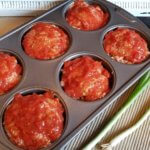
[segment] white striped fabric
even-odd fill
[[[117,5],[126,10],[135,16],[148,16],[146,17],[150,16],[150,0],[108,0],[108,1],[113,3]]]
[[[53,7],[57,5],[64,0],[0,0],[0,16],[36,16]]]
[[[80,150],[83,145],[95,135],[99,132],[98,131],[102,129],[103,127],[107,122],[120,107],[130,94],[132,91],[134,86],[133,86],[122,96],[116,102],[111,105],[101,114],[97,117],[79,134],[63,149],[66,150]],[[100,150],[100,146],[102,143],[106,143],[116,135],[117,135],[122,131],[131,126],[137,121],[150,106],[150,85],[137,100],[119,120],[107,134],[102,140],[93,150]],[[142,126],[138,129],[132,134],[115,147],[114,146],[113,150],[150,150],[150,117],[141,125]]]

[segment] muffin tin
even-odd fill
[[[13,89],[9,92],[4,95],[0,96],[0,142],[2,145],[1,149],[5,150],[12,149],[17,150],[21,149],[17,147],[10,141],[5,133],[3,126],[3,114],[7,106],[11,101],[14,95],[19,92],[22,93],[42,92],[49,89],[55,91],[61,98],[62,103],[65,109],[65,126],[64,131],[62,135],[57,141],[42,150],[55,149],[63,149],[68,142],[79,132],[89,124],[91,120],[98,115],[130,87],[134,83],[148,70],[150,69],[150,60],[149,58],[140,64],[134,64],[130,65],[126,64],[122,64],[114,60],[109,56],[105,52],[103,48],[103,39],[105,34],[109,31],[115,28],[120,27],[125,27],[132,28],[136,30],[150,43],[150,29],[144,25],[141,21],[131,15],[122,9],[108,2],[101,0],[89,0],[86,2],[94,3],[98,4],[104,8],[109,12],[110,16],[108,23],[102,28],[97,30],[91,31],[81,31],[73,28],[66,22],[65,17],[65,13],[68,8],[72,3],[72,0],[69,0],[64,2],[40,16],[14,30],[0,38],[0,51],[11,53],[16,56],[19,61],[22,65],[23,69],[23,75],[21,80],[19,84]],[[87,55],[92,57],[97,60],[102,60],[104,65],[111,73],[113,77],[111,82],[112,86],[111,92],[103,98],[97,101],[89,102],[75,100],[68,96],[63,90],[60,84],[61,73],[61,69],[65,61],[73,59],[84,55]],[[42,60],[34,59],[25,54],[21,44],[22,38],[25,32],[36,22],[48,22],[56,24],[65,29],[71,39],[70,49],[64,54],[56,59],[50,60]]]

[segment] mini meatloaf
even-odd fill
[[[58,98],[51,92],[47,92],[43,94],[36,94],[28,95],[24,96],[20,94],[16,94],[12,102],[7,108],[4,115],[4,127],[7,134],[11,141],[19,147],[20,147],[27,150],[37,150],[39,149],[47,146],[58,139],[61,135],[64,127],[64,119],[63,112],[64,114],[64,109]]]
[[[66,14],[66,19],[67,21],[71,26],[80,30],[87,30],[85,31],[95,30],[100,28],[104,26],[108,21],[109,15],[102,10],[99,5],[95,4],[89,4],[84,1],[85,0],[76,0],[71,8],[69,8]]]
[[[43,23],[42,22],[35,24],[25,35],[22,41],[22,45],[25,51],[29,56],[33,58],[45,60],[46,59],[53,59],[62,55],[68,50],[70,41],[68,34],[61,28],[53,24],[47,23]]]
[[[103,67],[102,62],[94,60],[92,57],[88,56],[82,56],[84,57],[80,57],[73,60],[67,61],[64,64],[63,70],[62,71],[62,75],[61,84],[64,89],[65,92],[71,97],[75,99],[85,100],[86,101],[93,101],[104,97],[110,90],[110,84],[109,80],[111,76],[109,72]]]
[[[6,93],[16,86],[20,80],[21,79],[22,71],[22,66],[19,64],[18,63],[17,59],[13,56],[9,54],[4,52],[0,52],[0,95],[2,95]]]
[[[147,43],[141,35],[134,30],[133,29],[123,28],[116,28],[118,29],[109,32],[105,35],[104,40],[104,48],[105,50],[111,57],[119,62],[129,64],[136,64],[140,63],[146,59],[150,53],[148,48],[148,44]]]

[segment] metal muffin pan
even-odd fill
[[[11,53],[16,56],[19,61],[22,65],[23,69],[23,75],[21,80],[19,84],[13,89],[9,92],[4,95],[0,96],[0,134],[0,142],[3,146],[0,149],[7,150],[11,149],[18,150],[20,149],[13,144],[8,138],[3,128],[3,114],[7,106],[11,101],[14,95],[19,92],[23,93],[40,92],[44,90],[50,89],[57,93],[60,97],[65,109],[65,126],[64,131],[61,137],[55,142],[51,145],[42,150],[55,149],[53,150],[63,149],[68,142],[88,124],[89,124],[92,119],[98,115],[130,87],[134,83],[148,70],[150,69],[150,58],[140,64],[129,65],[127,64],[122,64],[114,60],[109,56],[105,52],[103,48],[103,39],[105,34],[109,31],[117,27],[127,27],[132,28],[136,30],[150,43],[150,30],[139,20],[120,8],[108,2],[101,0],[87,0],[91,3],[96,3],[105,8],[109,11],[110,17],[108,23],[102,28],[97,30],[91,31],[83,31],[72,28],[66,21],[64,16],[67,8],[72,4],[72,0],[68,0],[48,11],[42,15],[23,25],[4,36],[0,38],[0,51]],[[91,56],[95,59],[102,60],[105,67],[111,72],[113,76],[112,81],[112,88],[110,92],[105,97],[100,100],[95,101],[91,102],[86,102],[73,99],[66,94],[60,84],[61,73],[61,69],[65,61],[73,59],[84,55],[88,55]],[[22,36],[34,23],[39,22],[48,22],[53,23],[60,26],[67,32],[71,39],[70,47],[66,53],[59,57],[55,59],[51,60],[42,60],[34,59],[28,56],[24,51],[21,44]]]

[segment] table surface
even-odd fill
[[[81,149],[81,148],[87,141],[91,140],[93,136],[95,136],[98,132],[109,120],[113,115],[120,107],[126,99],[128,95],[132,92],[134,86],[133,86],[114,103],[111,105],[100,115],[84,130],[71,141],[65,148],[66,150],[70,150]],[[132,125],[139,119],[146,110],[146,109],[150,107],[150,86],[149,86],[136,101],[119,120],[116,124],[108,133],[102,140],[94,149],[101,149],[99,148],[102,142],[107,142],[119,133]],[[140,128],[135,131],[134,133],[124,140],[114,148],[112,149],[115,150],[150,150],[150,117],[149,117]],[[7,33],[9,31],[32,19],[32,17],[0,17],[0,36]]]

